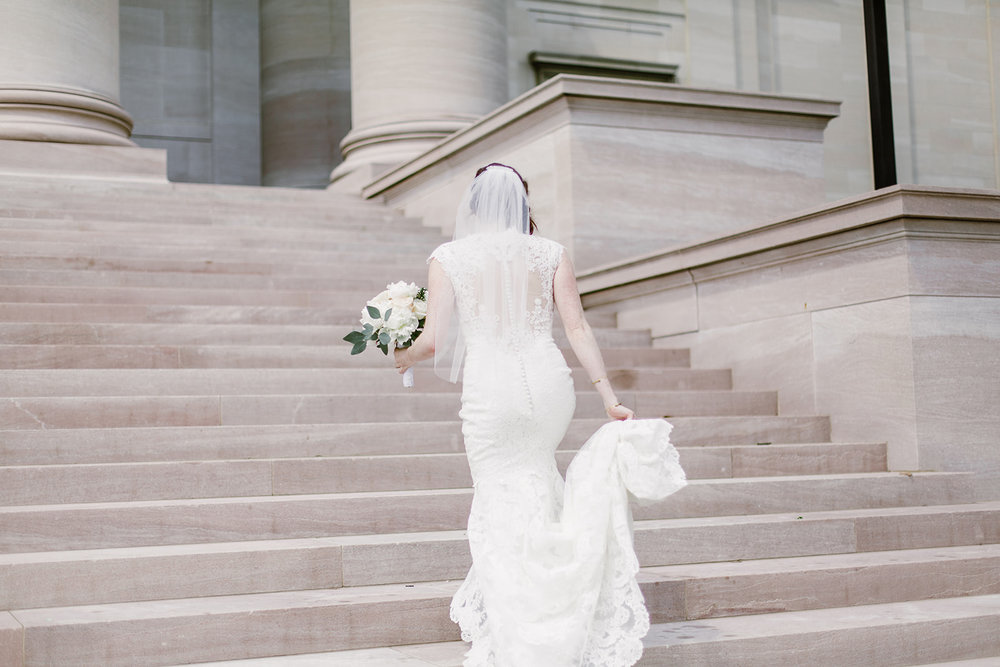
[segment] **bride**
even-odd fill
[[[613,667],[637,662],[650,621],[635,576],[639,566],[633,550],[628,496],[657,501],[686,484],[669,437],[670,425],[662,420],[636,420],[633,411],[619,402],[606,376],[602,356],[584,315],[571,262],[561,244],[536,236],[529,210],[526,182],[514,168],[494,162],[478,171],[459,205],[453,241],[437,248],[429,258],[428,311],[424,331],[411,347],[395,350],[396,367],[401,373],[418,361],[432,357],[438,374],[453,382],[463,378],[462,406],[459,413],[475,492],[467,528],[473,566],[452,600],[451,616],[470,645],[465,667]],[[575,393],[570,371],[551,334],[554,306],[558,311],[571,347],[604,402],[606,413],[613,421],[598,430],[576,455],[563,482],[553,456],[575,411]]]

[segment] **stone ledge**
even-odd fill
[[[95,145],[38,141],[0,140],[0,176],[21,176],[99,180],[138,181],[167,183],[166,168],[166,151],[132,146]]]
[[[803,208],[823,199],[822,142],[825,125],[838,113],[839,103],[823,100],[682,87],[670,84],[560,75],[528,92],[434,146],[421,155],[376,177],[361,190],[364,197],[375,198],[450,234],[455,205],[478,166],[498,160],[516,166],[531,184],[532,206],[543,234],[564,244],[580,268],[633,256],[654,247],[703,240]]]
[[[775,261],[774,252],[780,252],[784,261],[814,253],[821,249],[836,251],[844,249],[843,232],[859,231],[853,242],[869,243],[901,236],[965,237],[969,240],[1000,241],[1000,229],[996,224],[1000,207],[1000,192],[988,190],[962,190],[928,186],[898,185],[871,193],[812,208],[798,215],[759,227],[684,247],[661,250],[627,260],[578,272],[580,292],[588,307],[669,287],[697,282],[694,272],[716,275],[730,271],[745,271]],[[885,227],[887,222],[898,222],[892,227]]]

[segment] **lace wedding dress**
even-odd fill
[[[552,338],[553,278],[564,249],[555,242],[515,231],[471,235],[440,246],[430,257],[438,261],[451,283],[465,347],[461,420],[475,490],[467,531],[474,565],[452,601],[450,617],[460,625],[463,640],[473,643],[464,663],[467,667],[613,667],[637,662],[650,621],[635,576],[639,566],[633,550],[629,494],[641,499],[661,499],[686,484],[669,436],[671,425],[659,419],[612,422],[601,428],[578,452],[563,483],[553,455],[575,411],[575,392],[569,368]]]

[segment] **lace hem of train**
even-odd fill
[[[560,664],[575,667],[630,667],[642,656],[642,637],[649,631],[649,617],[635,576],[640,568],[633,547],[628,493],[641,502],[659,501],[687,484],[677,453],[669,440],[671,425],[659,419],[607,423],[581,448],[567,472],[562,517],[548,541],[568,538],[576,545],[569,560],[559,562],[555,570],[546,570],[542,559],[529,564],[496,559],[497,538],[481,540],[478,511],[496,514],[495,500],[488,491],[470,518],[470,539],[481,545],[493,545],[482,552],[487,570],[503,578],[512,569],[529,570],[542,577],[518,591],[518,586],[507,586],[491,594],[499,596],[504,610],[522,598],[529,600],[542,588],[548,588],[546,595],[579,602],[564,605],[563,609],[576,611],[549,628],[562,627],[566,634],[560,637],[537,637],[535,641],[550,641],[563,646],[558,652]],[[490,628],[489,607],[474,566],[451,602],[451,619],[460,625],[464,641],[473,643],[464,663],[465,667],[508,667],[502,641],[496,646]],[[529,546],[516,550],[526,558],[543,552],[530,546],[547,538],[533,526],[522,526],[516,541]],[[579,588],[554,584],[570,571]],[[536,667],[554,667],[550,659]]]

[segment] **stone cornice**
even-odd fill
[[[882,243],[902,236],[928,238],[959,238],[1000,242],[1000,190],[963,190],[925,186],[897,186],[819,207],[778,222],[686,247],[663,250],[581,272],[578,277],[580,291],[586,305],[591,306],[655,292],[667,287],[735,273],[808,256],[837,251],[846,247]],[[949,221],[948,227],[943,229],[940,221]],[[997,224],[985,229],[983,222]]]

